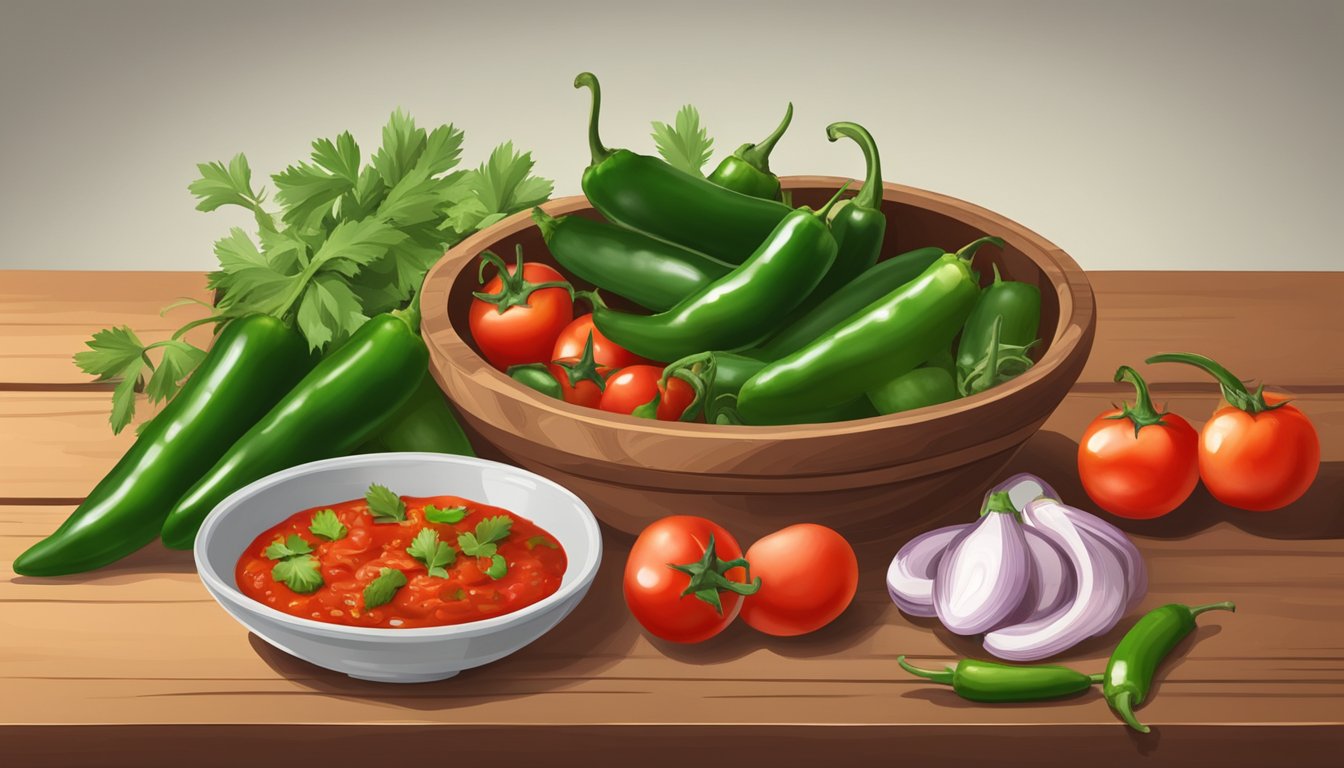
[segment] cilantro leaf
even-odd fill
[[[429,522],[441,524],[454,524],[460,522],[467,515],[467,507],[461,506],[443,508],[439,508],[431,504],[427,504],[424,508],[425,519]]]
[[[178,392],[182,381],[191,374],[205,357],[205,351],[189,343],[178,340],[165,340],[146,347],[162,349],[161,357],[146,385],[145,391],[151,404],[171,399]]]
[[[112,401],[112,409],[108,419],[115,435],[121,432],[131,421],[135,414],[135,387],[140,378],[141,372],[145,365],[142,358],[124,368],[122,374],[123,378],[113,390]]]
[[[657,121],[653,121],[653,136],[659,153],[669,164],[691,175],[704,177],[702,169],[711,156],[713,144],[706,131],[700,124],[700,115],[694,106],[687,104],[680,109],[675,118],[675,126]]]
[[[276,199],[285,207],[282,218],[286,224],[304,229],[318,227],[324,218],[330,215],[337,200],[354,186],[354,181],[333,174],[318,166],[302,162],[272,176],[277,189]]]
[[[265,549],[265,556],[273,560],[281,560],[311,553],[314,549],[307,541],[297,534],[292,534],[284,539],[278,538]]]
[[[331,541],[343,539],[349,531],[340,521],[333,509],[324,509],[315,513],[308,529],[315,535]]]
[[[507,564],[505,559],[502,555],[496,554],[491,555],[491,565],[483,572],[493,580],[497,580],[503,577],[507,572]]]
[[[382,177],[385,184],[390,188],[396,185],[415,165],[426,146],[426,134],[424,130],[417,127],[413,118],[403,112],[398,108],[392,114],[382,132],[383,144],[372,159],[372,163]]]
[[[271,572],[274,579],[284,583],[294,592],[302,594],[309,594],[322,586],[323,582],[317,558],[311,555],[300,555],[281,560],[274,565]]]
[[[315,277],[303,293],[295,319],[310,348],[316,350],[335,340],[344,340],[354,333],[368,318],[361,309],[361,302],[346,282],[334,275],[323,274]]]
[[[530,175],[534,163],[530,152],[516,153],[511,142],[506,142],[496,147],[487,161],[463,177],[462,185],[457,191],[462,198],[447,211],[447,224],[461,234],[488,226],[519,210],[528,209],[546,200],[553,189],[552,181]]]
[[[369,583],[363,591],[364,607],[367,610],[390,603],[399,589],[407,584],[407,578],[403,572],[389,568],[381,568],[379,576]]]
[[[347,181],[353,186],[358,180],[360,169],[360,148],[351,134],[347,131],[338,135],[335,141],[323,138],[313,142],[312,161],[333,175]]]
[[[74,363],[86,373],[96,376],[99,382],[117,378],[121,380],[113,391],[111,413],[109,419],[114,433],[118,433],[128,425],[134,416],[136,404],[135,388],[146,365],[144,345],[128,326],[99,330],[85,343],[89,350],[74,354]]]
[[[528,550],[532,550],[539,546],[543,546],[552,549],[559,549],[559,545],[544,536],[539,535],[528,538],[524,543]]]
[[[199,201],[196,209],[202,211],[213,211],[224,205],[236,205],[252,210],[258,209],[264,198],[264,190],[254,191],[251,185],[251,171],[244,153],[239,153],[232,158],[227,167],[219,161],[196,165],[201,177],[190,183],[188,189]]]
[[[487,518],[477,523],[474,533],[463,533],[458,535],[458,546],[464,554],[477,557],[491,557],[495,555],[497,550],[496,542],[506,538],[510,531],[513,521],[510,517],[502,515],[491,518]]]
[[[448,543],[440,541],[438,532],[431,528],[424,528],[415,537],[410,546],[406,548],[407,553],[424,564],[429,575],[441,578],[447,578],[448,574],[444,567],[454,564],[456,557],[456,552]]]
[[[378,484],[371,484],[365,496],[369,510],[376,523],[400,522],[406,519],[406,505],[399,496],[386,487]]]

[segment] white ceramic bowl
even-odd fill
[[[524,647],[551,629],[575,608],[590,587],[601,560],[601,536],[595,517],[580,499],[556,483],[519,468],[487,460],[431,453],[385,453],[336,458],[300,465],[263,478],[230,495],[208,515],[197,536],[194,549],[196,565],[205,587],[227,612],[267,643],[305,661],[365,680],[408,683],[446,679],[466,669],[494,662]],[[362,497],[374,481],[404,496],[456,495],[509,510],[531,520],[556,537],[566,552],[568,563],[559,591],[536,603],[506,615],[460,625],[407,629],[362,628],[325,623],[288,615],[243,595],[233,578],[239,557],[257,535],[300,510]]]

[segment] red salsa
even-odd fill
[[[454,496],[400,497],[380,486],[372,486],[366,498],[301,511],[258,536],[240,557],[236,571],[237,586],[249,597],[290,615],[329,623],[376,628],[412,628],[459,624],[507,614],[542,600],[558,590],[567,564],[566,554],[556,538],[528,520],[509,511]]]

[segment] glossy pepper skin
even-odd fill
[[[919,366],[953,341],[980,292],[969,265],[969,258],[948,254],[939,258],[914,280],[873,303],[797,351],[772,362],[744,384],[737,405],[744,421],[751,423],[774,423],[799,410],[815,410],[849,401]]]
[[[563,399],[563,390],[560,383],[552,374],[547,366],[538,363],[511,366],[508,370],[507,375],[514,380],[545,395],[557,399]]]
[[[929,247],[914,250],[881,262],[869,269],[807,312],[786,325],[749,354],[769,360],[774,360],[796,351],[861,310],[917,277],[945,252],[942,248]]]
[[[744,424],[736,410],[736,400],[743,384],[765,366],[767,362],[748,355],[729,352],[714,352],[692,356],[669,365],[667,371],[712,359],[713,363],[703,384],[706,422],[731,425]],[[792,414],[787,424],[827,423],[874,417],[878,412],[862,397],[844,403],[815,411]]]
[[[993,282],[984,288],[963,329],[958,348],[956,361],[962,391],[966,394],[976,394],[1020,373],[1032,363],[1024,354],[1038,339],[1041,305],[1040,289],[1034,284],[1003,280],[995,265]],[[992,357],[995,362],[991,371],[983,364]]]
[[[115,562],[154,540],[170,507],[226,450],[301,378],[312,363],[301,335],[281,321],[265,314],[238,318],[224,327],[201,363],[176,396],[152,421],[111,471],[56,531],[20,555],[13,564],[16,573],[32,576],[52,576],[89,571]]]
[[[588,134],[593,163],[583,172],[582,189],[596,209],[612,222],[682,246],[730,264],[740,264],[753,253],[791,209],[783,203],[740,194],[702,178],[689,175],[656,158],[621,149],[609,149],[601,143],[598,132],[600,90],[596,77],[586,72],[577,76],[574,86],[591,88],[593,99]]]
[[[365,323],[346,342],[329,354],[223,454],[222,458],[199,479],[173,507],[163,524],[161,535],[164,545],[178,549],[190,548],[205,516],[230,493],[268,474],[306,462],[349,454],[387,424],[420,386],[428,366],[428,352],[418,333],[419,312],[414,303],[410,309],[376,316]]]
[[[730,272],[731,265],[671,243],[608,223],[579,216],[551,217],[539,208],[534,208],[532,215],[553,257],[570,274],[655,312],[669,309],[687,297]]]
[[[468,456],[476,455],[451,406],[427,369],[421,381],[411,397],[372,438],[359,448],[359,453],[388,452],[429,452]]]
[[[1149,692],[1157,667],[1176,646],[1196,628],[1196,616],[1206,612],[1218,610],[1235,611],[1235,606],[1231,601],[1194,607],[1178,604],[1168,604],[1153,610],[1141,618],[1120,641],[1110,657],[1104,676],[1103,694],[1114,711],[1132,728],[1147,734],[1151,728],[1137,720],[1132,710],[1144,702]]]
[[[781,189],[779,178],[769,169],[769,155],[790,124],[793,114],[793,106],[789,102],[783,119],[773,132],[760,142],[743,144],[731,155],[723,160],[708,177],[710,182],[745,195],[770,200],[780,199]]]
[[[613,342],[635,354],[654,360],[671,361],[702,351],[741,348],[761,340],[771,331],[781,314],[792,308],[820,279],[835,257],[836,244],[824,220],[828,206],[817,212],[804,208],[789,213],[748,259],[723,278],[708,285],[665,312],[652,315],[637,315],[609,309],[598,299],[593,301],[593,321],[598,330]]]
[[[1087,675],[1063,666],[1053,665],[1019,666],[969,659],[961,659],[955,667],[948,667],[944,670],[929,670],[916,667],[907,663],[904,656],[900,656],[897,663],[911,674],[950,686],[959,696],[967,700],[988,703],[1022,702],[1055,699],[1082,693],[1103,680],[1103,675]]]
[[[837,208],[830,225],[838,245],[836,261],[821,282],[795,312],[806,312],[875,265],[879,257],[887,228],[887,217],[881,209],[883,191],[879,153],[875,142],[869,131],[852,122],[836,122],[827,127],[827,138],[833,143],[843,136],[856,141],[863,150],[866,164],[866,180],[857,194],[844,205]]]
[[[944,368],[936,366],[924,366],[908,372],[868,392],[867,396],[878,413],[887,414],[906,411],[952,401],[958,397],[955,378]]]

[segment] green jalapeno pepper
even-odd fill
[[[945,252],[942,248],[928,247],[907,252],[881,262],[864,272],[807,312],[786,325],[750,354],[770,361],[795,352],[869,305],[894,291],[917,277]],[[973,254],[982,243],[997,241],[997,238],[982,238],[962,249],[963,253]]]
[[[551,217],[539,208],[533,208],[532,216],[556,261],[573,275],[653,311],[667,310],[693,293],[727,274],[733,266],[682,247],[612,224],[579,216]]]
[[[867,396],[879,414],[887,414],[901,412],[951,401],[959,397],[955,379],[944,367],[926,366],[910,371],[868,392]]]
[[[938,368],[946,371],[952,379],[955,386],[956,376],[956,370],[955,357],[950,347],[941,350],[926,362],[924,367],[929,367]]]
[[[563,391],[561,385],[546,365],[539,363],[530,363],[511,366],[506,373],[509,377],[522,384],[543,394],[556,399],[563,399]]]
[[[428,365],[428,352],[418,333],[419,307],[414,301],[409,309],[372,317],[344,343],[326,356],[251,428],[245,432],[172,508],[163,523],[161,537],[166,547],[189,549],[204,518],[222,499],[245,485],[271,473],[306,462],[348,454],[382,428],[411,397],[424,378]]]
[[[1137,720],[1132,710],[1143,704],[1149,692],[1157,667],[1176,646],[1196,628],[1195,617],[1205,612],[1218,610],[1235,611],[1235,605],[1230,601],[1194,607],[1178,604],[1163,605],[1143,616],[1121,639],[1109,659],[1104,678],[1103,693],[1109,704],[1125,723],[1139,732],[1148,733],[1150,728]]]
[[[771,200],[778,200],[781,190],[779,179],[769,168],[769,155],[790,124],[793,114],[793,106],[789,102],[783,119],[773,132],[760,142],[743,144],[731,155],[723,160],[708,177],[711,182],[748,196]]]
[[[451,406],[431,375],[426,371],[416,391],[406,403],[375,436],[358,448],[358,453],[391,452],[432,452],[468,456],[475,456],[474,451]]]
[[[875,141],[868,131],[855,123],[837,122],[827,127],[829,141],[834,142],[843,136],[855,140],[863,150],[866,164],[866,180],[855,196],[837,209],[830,223],[838,245],[836,261],[821,282],[794,313],[804,312],[833,294],[870,268],[877,262],[886,232],[887,218],[881,207],[883,195],[880,161]]]
[[[780,315],[793,307],[821,278],[835,257],[836,244],[824,219],[839,194],[818,212],[802,207],[786,216],[747,260],[729,274],[694,293],[669,310],[655,315],[637,315],[609,309],[595,294],[588,295],[593,305],[593,321],[598,330],[616,344],[638,355],[655,360],[674,360],[705,350],[741,348],[761,340],[772,330]]]
[[[717,351],[688,356],[667,366],[663,379],[675,376],[689,382],[697,393],[704,393],[706,423],[741,425],[745,424],[735,406],[737,397],[743,384],[766,365],[765,361],[745,354]],[[879,414],[865,398],[860,397],[839,405],[811,411],[801,411],[790,415],[786,420],[756,426],[792,424],[829,423],[871,417]]]
[[[775,421],[801,409],[814,410],[853,399],[916,368],[952,342],[975,303],[980,291],[969,265],[970,257],[948,254],[937,259],[917,278],[879,299],[802,348],[767,365],[743,385],[737,406],[745,421],[761,423]]]
[[[969,659],[961,659],[954,668],[950,666],[941,671],[922,669],[909,664],[903,655],[896,660],[901,667],[912,674],[941,684],[950,685],[957,694],[967,700],[988,703],[1021,702],[1054,699],[1082,693],[1103,680],[1103,674],[1087,675],[1060,665],[1019,666]]]
[[[963,329],[957,352],[957,362],[960,392],[968,395],[984,391],[1024,372],[1033,362],[1025,353],[1037,342],[1041,308],[1041,293],[1036,285],[1014,281],[1003,281],[995,264],[993,283],[983,289]]]
[[[584,171],[581,186],[591,203],[604,217],[618,224],[694,250],[730,264],[741,264],[765,240],[791,209],[782,203],[741,194],[704,179],[687,174],[658,159],[623,149],[609,149],[601,143],[598,132],[600,89],[596,76],[586,72],[575,78],[575,88],[588,87],[593,95],[588,134],[593,163]]]
[[[300,379],[312,363],[302,337],[291,327],[270,315],[251,315],[234,320],[223,327],[201,364],[167,406],[152,419],[128,451],[57,530],[21,554],[12,565],[16,573],[32,576],[53,576],[94,570],[123,558],[155,539],[171,505]]]

